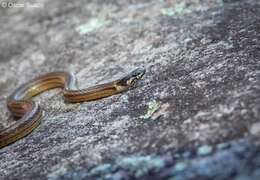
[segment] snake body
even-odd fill
[[[42,111],[40,107],[36,102],[32,101],[32,97],[33,97],[47,90],[55,88],[63,88],[63,95],[65,102],[75,103],[79,102],[88,101],[94,100],[110,96],[124,91],[135,84],[139,79],[141,79],[145,72],[145,69],[141,68],[138,68],[133,71],[124,77],[111,82],[94,86],[89,88],[83,89],[77,89],[76,81],[76,77],[72,73],[68,72],[61,71],[57,72],[52,72],[38,77],[22,85],[10,95],[7,99],[7,106],[12,115],[18,119],[14,124],[0,131],[0,148],[4,147],[20,139],[29,134],[40,124],[42,116]]]

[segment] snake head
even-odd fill
[[[129,87],[134,85],[138,80],[142,78],[145,73],[145,69],[143,68],[138,68],[136,69],[124,77],[120,79],[117,83],[117,85],[125,87]]]

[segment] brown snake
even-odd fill
[[[137,68],[137,69],[120,79],[107,83],[94,86],[89,88],[83,89],[77,89],[76,84],[76,80],[75,76],[71,73],[62,71],[49,73],[38,77],[22,85],[8,97],[7,102],[7,106],[10,111],[14,117],[19,118],[16,123],[0,131],[0,148],[1,148],[15,142],[16,141],[31,133],[41,122],[42,112],[40,106],[30,99],[33,97],[47,90],[55,88],[63,88],[63,95],[66,102],[76,103],[77,102],[89,101],[98,99],[116,94],[126,90],[131,86],[135,84],[137,80],[141,79],[145,73],[145,69],[141,68]]]

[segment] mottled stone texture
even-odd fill
[[[35,98],[41,105],[45,113],[42,123],[33,133],[11,145],[0,150],[0,179],[110,179],[176,179],[180,180],[193,179],[260,179],[260,156],[259,152],[260,122],[260,2],[256,0],[243,1],[221,0],[139,1],[59,1],[44,0],[40,2],[40,7],[12,7],[8,8],[0,7],[0,128],[7,127],[15,122],[10,116],[5,105],[6,97],[19,85],[40,74],[56,70],[66,70],[75,72],[81,88],[114,79],[139,66],[144,66],[147,70],[146,76],[136,87],[124,93],[100,100],[78,104],[63,103],[61,90],[52,90]]]

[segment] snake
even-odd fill
[[[70,72],[65,71],[61,71],[51,72],[40,76],[33,79],[22,85],[18,88],[8,97],[6,101],[7,107],[11,114],[16,120],[15,123],[5,128],[0,131],[0,149],[15,142],[30,134],[30,133],[40,125],[43,116],[43,112],[39,104],[32,100],[32,98],[48,90],[55,88],[61,88],[63,96],[64,101],[70,103],[80,103],[80,102],[97,100],[103,98],[117,94],[127,90],[135,85],[138,80],[142,78],[145,73],[145,68],[139,67],[122,77],[111,82],[100,84],[90,87],[82,89],[77,89],[77,80],[74,74]]]

